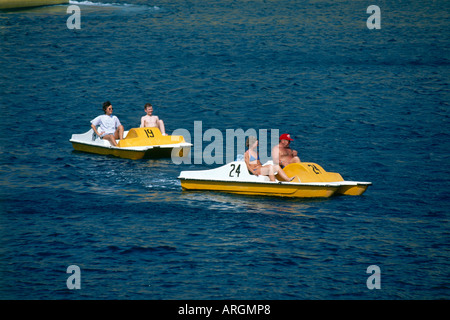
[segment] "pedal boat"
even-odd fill
[[[207,190],[238,194],[275,196],[284,197],[304,198],[329,197],[335,195],[362,195],[372,182],[345,181],[339,173],[327,172],[319,165],[314,163],[306,162],[290,164],[284,168],[285,173],[290,177],[295,177],[292,182],[280,181],[271,182],[268,176],[257,176],[250,173],[244,161],[234,161],[220,167],[208,170],[188,171],[182,171],[178,178],[181,183],[182,190]],[[278,174],[275,178],[279,179]]]
[[[186,142],[183,136],[162,135],[158,128],[134,128],[124,132],[124,139],[117,141],[118,147],[111,145],[109,141],[102,139],[91,129],[87,132],[82,134],[73,134],[70,140],[75,150],[90,153],[105,155],[110,155],[122,158],[137,160],[138,159],[160,158],[181,157],[188,156],[192,144]]]
[[[69,0],[0,0],[0,9],[12,9],[21,8],[32,7],[49,5],[62,4],[69,3]]]

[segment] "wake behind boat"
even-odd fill
[[[192,144],[186,142],[183,136],[178,136],[162,135],[158,128],[134,128],[124,132],[124,139],[117,140],[118,146],[112,146],[109,141],[102,139],[94,133],[92,128],[88,132],[81,134],[73,134],[70,140],[75,150],[85,152],[106,155],[111,155],[123,158],[132,159],[160,158],[183,157],[188,155]]]
[[[284,168],[285,173],[290,177],[296,177],[292,182],[270,181],[269,177],[265,176],[257,176],[250,173],[244,161],[234,161],[220,167],[208,170],[188,171],[182,171],[178,178],[180,181],[183,190],[207,190],[249,195],[260,195],[301,198],[328,197],[339,194],[346,195],[362,195],[372,182],[345,181],[340,174],[336,173],[326,172],[319,164],[305,162],[290,164]]]

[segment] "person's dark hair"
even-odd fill
[[[152,107],[151,103],[146,103],[144,107],[144,111],[147,107]]]
[[[113,104],[110,103],[110,101],[107,101],[103,103],[103,110],[106,114],[106,109]]]

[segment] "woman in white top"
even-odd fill
[[[97,117],[91,121],[91,126],[95,133],[103,139],[107,140],[114,146],[119,146],[116,142],[117,139],[123,139],[124,128],[117,117],[112,115],[113,109],[112,104],[108,101],[103,103],[103,110],[105,114]],[[99,131],[96,129],[99,125]]]

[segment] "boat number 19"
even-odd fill
[[[154,136],[154,135],[153,131],[149,129],[146,129],[144,130],[148,138],[153,138]]]
[[[236,173],[236,176],[239,177],[240,171],[240,167],[241,167],[240,163],[236,168],[236,165],[235,164],[231,164],[232,169],[231,170],[229,174],[230,177],[234,177],[234,173]]]

